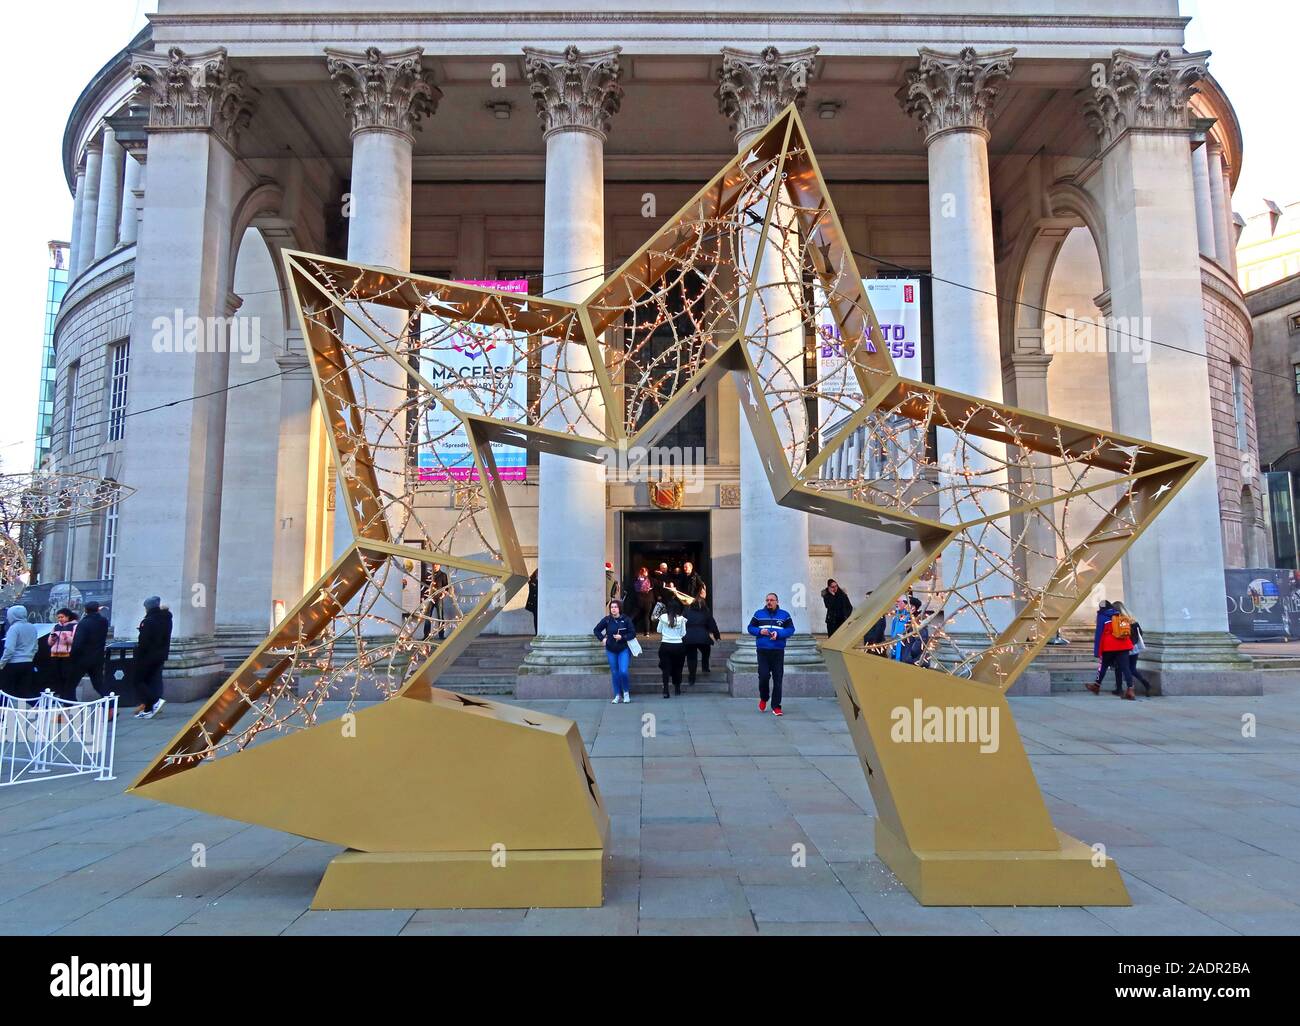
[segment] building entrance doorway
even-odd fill
[[[667,563],[671,572],[690,561],[712,592],[713,585],[710,550],[710,519],[708,513],[682,512],[626,512],[622,514],[623,562],[618,569],[624,588],[630,592],[632,583],[642,565],[652,572],[662,563]]]

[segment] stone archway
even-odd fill
[[[1100,216],[1089,196],[1073,186],[1058,184],[1047,192],[1052,213],[1023,232],[1018,246],[1013,250],[1003,282],[1001,332],[1004,400],[1016,406],[1077,422],[1111,428],[1109,365],[1104,317],[1107,287],[1106,260]],[[1069,525],[1058,524],[1055,537],[1045,524],[1030,542],[1020,570],[1030,576],[1044,571],[1065,548],[1082,540]],[[1098,586],[1112,599],[1123,597],[1122,570],[1116,566]],[[1036,489],[1042,495],[1067,484],[1055,480]],[[1091,617],[1085,607],[1073,618],[1080,624]]]

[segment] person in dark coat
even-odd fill
[[[684,638],[686,664],[688,672],[688,685],[696,684],[697,668],[697,655],[701,659],[703,672],[709,674],[709,656],[713,641],[721,641],[720,633],[714,617],[705,600],[697,597],[696,601],[685,608],[686,632]]]
[[[922,617],[922,601],[913,595],[908,601],[911,608],[911,620],[913,625],[920,625],[916,632],[903,640],[899,658],[902,663],[927,666],[930,637],[929,627],[925,626]]]
[[[444,640],[446,629],[445,604],[451,592],[449,578],[440,563],[423,564],[421,577],[422,603],[422,639],[427,641],[436,620],[438,628],[438,640]]]
[[[1099,686],[1112,665],[1113,658],[1108,659],[1101,649],[1101,640],[1107,624],[1115,614],[1114,605],[1108,600],[1103,600],[1098,607],[1094,636],[1094,657],[1098,659],[1098,664],[1095,682]],[[1120,694],[1117,680],[1117,687],[1114,693]]]
[[[152,596],[144,600],[145,615],[138,628],[139,632],[135,655],[135,686],[141,702],[135,714],[136,718],[151,719],[164,707],[162,670],[169,655],[173,619],[170,610],[162,607],[160,596]]]
[[[826,610],[826,624],[828,636],[833,634],[852,615],[853,607],[847,594],[834,579],[828,579],[827,584],[821,594]]]
[[[681,572],[677,575],[676,586],[679,591],[685,595],[691,597],[697,596],[701,588],[705,586],[705,582],[692,563],[688,561],[683,564]]]
[[[105,688],[103,676],[104,671],[105,651],[109,625],[107,619],[102,615],[100,603],[90,601],[85,604],[85,614],[79,622],[72,642],[72,670],[78,684],[83,676],[88,677],[95,691],[103,698],[109,693]]]
[[[887,627],[887,616],[883,613],[864,636],[864,645],[871,646],[870,653],[883,657],[888,657],[888,652],[885,646],[885,642]],[[873,592],[867,591],[865,598],[869,599]]]
[[[607,606],[607,615],[594,627],[593,634],[602,642],[610,669],[612,694],[611,704],[630,702],[630,685],[629,672],[631,653],[629,642],[637,637],[634,622],[623,613],[621,602],[617,599],[611,599]]]
[[[672,594],[666,589],[671,585],[676,587],[667,562],[661,562],[657,568],[650,575],[653,583],[655,603],[665,603]]]
[[[528,578],[528,586],[527,599],[525,605],[525,609],[531,613],[534,626],[534,634],[537,635],[538,625],[537,619],[538,603],[538,572],[535,568]]]

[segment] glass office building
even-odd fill
[[[47,280],[42,358],[38,394],[34,469],[39,469],[50,450],[53,426],[56,371],[54,340],[55,320],[69,281],[69,243],[52,240],[49,244],[49,266]]]

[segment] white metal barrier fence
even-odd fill
[[[77,775],[95,774],[98,780],[113,780],[117,696],[113,694],[92,702],[64,701],[47,689],[37,699],[21,699],[0,691],[0,786],[35,780],[48,780]]]

